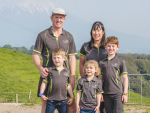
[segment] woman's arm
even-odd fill
[[[83,69],[85,61],[85,56],[80,55],[80,62],[79,66],[80,74],[81,77],[84,77]]]

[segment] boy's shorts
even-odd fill
[[[37,97],[39,97],[40,90],[43,79],[40,75],[40,77],[38,87]],[[48,87],[49,85],[47,83],[47,86],[44,92],[44,94],[47,98]]]

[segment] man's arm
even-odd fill
[[[33,61],[36,67],[37,67],[41,74],[42,78],[44,78],[48,75],[47,71],[48,73],[48,69],[47,68],[43,68],[42,64],[41,66],[40,53],[34,52],[33,53]]]
[[[75,86],[75,79],[76,65],[76,60],[75,55],[69,55],[69,66],[71,75],[70,80],[72,88],[73,90]]]
[[[80,74],[81,77],[84,77],[83,69],[85,61],[85,56],[80,55],[80,62],[79,66]]]
[[[128,78],[127,74],[124,74],[122,75],[123,79],[123,83],[124,89],[124,93],[128,93]],[[127,95],[123,95],[122,98],[123,103],[125,104],[127,101]]]

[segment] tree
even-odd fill
[[[12,46],[10,44],[6,44],[1,48],[12,49]]]

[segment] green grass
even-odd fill
[[[37,91],[40,74],[40,73],[33,63],[32,56],[30,55],[24,54],[17,51],[1,48],[0,49],[0,84],[1,82],[0,89],[0,102],[15,102],[16,98],[15,95],[18,94],[18,102],[21,103],[32,103],[37,104],[41,103],[40,97],[39,99],[37,96]],[[76,75],[79,75],[79,60],[77,60],[77,64]],[[28,98],[30,89],[31,91],[31,97],[30,101]],[[29,80],[31,81],[28,81]],[[77,83],[77,80],[76,81]]]
[[[137,93],[135,93],[132,91],[130,91],[130,101],[129,99],[129,95],[128,96],[128,104],[141,104],[141,95]],[[150,104],[150,98],[149,98],[142,96],[142,104]],[[128,93],[129,94],[129,91]]]
[[[0,102],[15,102],[15,95],[18,94],[18,99],[19,103],[32,103],[37,104],[41,103],[40,97],[39,99],[37,96],[37,90],[40,73],[33,63],[32,56],[30,55],[24,54],[17,51],[1,48],[0,49],[0,84],[1,82],[0,89]],[[141,95],[133,92],[130,92],[131,99],[130,102],[132,104],[140,104],[141,102]],[[143,100],[142,104],[150,104],[150,98],[143,97],[142,96]],[[76,71],[76,85],[77,83],[77,75],[79,75],[79,60],[77,60]],[[29,100],[28,98],[29,92],[31,89],[31,99]],[[26,81],[26,80],[30,80],[31,81]],[[129,101],[128,102],[129,104]]]
[[[29,90],[31,90],[31,96],[32,100],[36,100],[33,102],[38,103],[40,102],[40,99],[36,97],[37,88],[38,86],[38,82],[40,74],[38,70],[34,65],[31,55],[24,54],[17,51],[15,51],[7,49],[0,48],[0,81],[1,85],[0,90],[0,102],[15,102],[15,95],[18,94],[18,100],[20,103],[30,101],[28,100]],[[25,81],[27,80],[32,80],[30,81]]]

